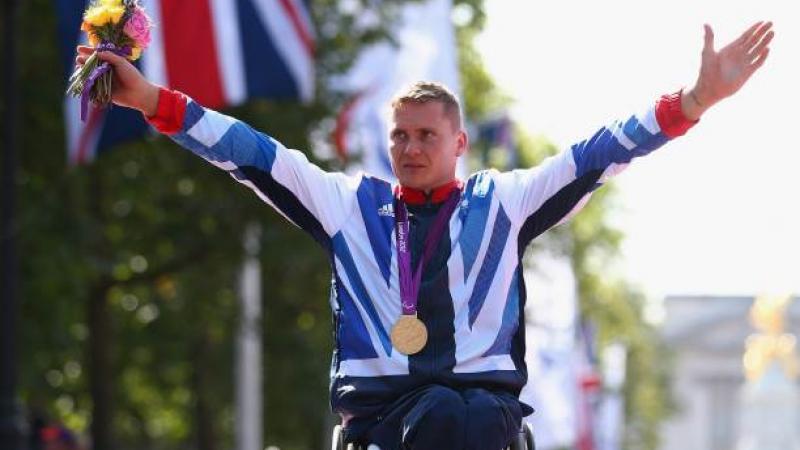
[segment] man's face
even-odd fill
[[[404,186],[427,191],[455,179],[456,159],[464,153],[468,144],[466,135],[445,112],[444,105],[436,100],[423,103],[406,102],[400,105],[393,111],[390,127],[390,150],[393,170],[400,183]]]

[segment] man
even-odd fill
[[[325,172],[308,162],[304,155],[230,117],[205,109],[182,94],[152,85],[124,59],[108,52],[99,54],[115,68],[114,103],[141,110],[154,127],[230,174],[295,224],[310,233],[330,254],[333,273],[332,300],[336,338],[332,369],[331,404],[346,426],[346,439],[385,448],[497,450],[506,447],[531,409],[517,398],[526,381],[524,328],[520,322],[526,297],[520,257],[531,240],[578,210],[595,188],[636,158],[685,133],[709,107],[736,92],[767,59],[773,24],[758,22],[722,50],[714,51],[712,30],[707,25],[700,73],[693,88],[662,97],[644,113],[602,128],[592,137],[530,169],[502,173],[492,170],[478,172],[463,182],[455,178],[456,161],[468,148],[458,101],[443,85],[419,82],[394,99],[390,135],[392,167],[400,183],[395,186],[367,175],[353,176]],[[80,47],[77,62],[81,65],[92,49]]]

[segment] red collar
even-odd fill
[[[433,189],[428,196],[424,191],[399,185],[395,186],[395,197],[402,199],[406,204],[418,205],[425,204],[429,198],[431,203],[441,203],[446,201],[452,191],[456,189],[460,190],[464,184],[461,180],[456,179]]]

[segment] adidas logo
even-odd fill
[[[394,217],[393,204],[389,203],[382,206],[378,209],[378,214],[379,216],[390,217]]]

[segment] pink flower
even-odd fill
[[[141,48],[145,48],[149,45],[151,37],[150,34],[150,30],[152,25],[149,18],[141,7],[136,7],[130,17],[125,24],[124,29],[124,33],[134,41],[136,46]]]

